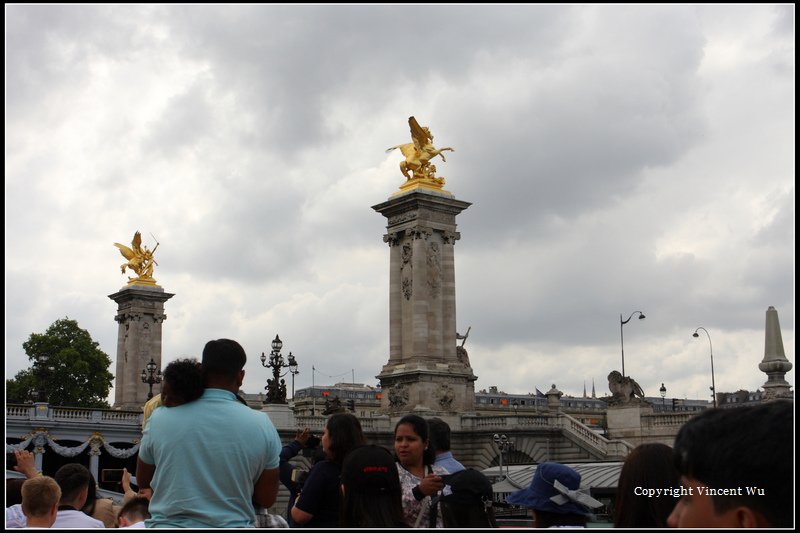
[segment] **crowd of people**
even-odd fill
[[[136,472],[138,491],[132,491],[130,474],[125,470],[122,485],[126,492],[122,507],[96,495],[96,482],[87,468],[75,462],[62,466],[51,479],[36,470],[31,452],[16,450],[17,470],[26,476],[26,481],[7,480],[6,527],[104,528],[183,527],[200,528],[287,527],[328,528],[497,528],[493,486],[484,474],[461,464],[452,454],[450,428],[444,420],[410,414],[402,417],[394,427],[394,452],[368,443],[356,415],[336,412],[327,419],[318,447],[321,452],[306,475],[288,462],[300,452],[314,447],[308,427],[298,431],[291,442],[282,446],[276,429],[265,413],[248,408],[238,395],[245,373],[246,353],[236,341],[222,339],[207,342],[200,362],[186,358],[167,365],[161,395],[147,404]],[[690,419],[679,431],[674,448],[661,444],[641,444],[629,454],[621,470],[613,514],[615,528],[708,527],[790,527],[794,525],[793,446],[793,402],[775,400],[752,407],[709,410]],[[537,527],[586,527],[588,518],[604,505],[581,488],[581,475],[568,466],[554,462],[539,463],[529,486],[509,495],[504,503],[530,510],[530,525]],[[291,493],[285,517],[266,511],[275,504],[280,481]]]

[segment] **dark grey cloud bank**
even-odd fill
[[[278,331],[302,364],[297,386],[311,385],[311,363],[321,371],[317,384],[353,370],[357,381],[372,383],[388,353],[388,251],[380,239],[386,222],[369,208],[390,196],[401,182],[397,154],[384,155],[387,146],[409,141],[406,118],[413,114],[434,132],[437,145],[457,148],[438,169],[458,198],[475,203],[458,218],[462,239],[455,248],[459,328],[474,327],[468,345],[480,388],[493,385],[520,393],[555,382],[563,390],[578,394],[585,379],[605,391],[605,375],[619,365],[619,314],[642,309],[649,318],[625,327],[626,368],[648,391],[663,382],[678,395],[699,396],[707,387],[706,351],[689,336],[701,324],[713,333],[718,390],[758,387],[766,377],[755,369],[763,353],[764,310],[773,304],[779,311],[790,361],[794,353],[794,64],[793,6],[8,6],[6,44],[6,325],[7,377],[26,366],[20,343],[63,315],[76,319],[115,357],[114,303],[104,297],[124,284],[113,242],[126,242],[137,228],[160,239],[158,281],[177,296],[167,304],[163,359],[198,354],[209,338],[232,337],[241,340],[251,357],[245,388],[254,392],[267,377],[255,359]]]

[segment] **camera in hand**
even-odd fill
[[[7,470],[13,470],[16,465],[17,465],[17,461],[16,456],[14,452],[7,452],[6,467]]]
[[[313,449],[318,447],[320,445],[321,441],[321,437],[320,437],[316,435],[310,435],[307,440],[305,447],[309,449]]]

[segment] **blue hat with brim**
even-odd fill
[[[581,478],[580,474],[573,469],[562,464],[551,462],[544,462],[537,467],[529,487],[513,493],[505,499],[508,503],[533,509],[539,511],[560,514],[574,514],[584,516],[591,514],[590,508],[596,508],[603,505],[579,490]]]

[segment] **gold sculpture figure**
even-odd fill
[[[455,151],[450,147],[436,149],[433,145],[433,136],[427,127],[421,127],[413,116],[408,119],[413,143],[397,145],[386,150],[387,153],[399,148],[406,159],[400,163],[400,170],[407,180],[417,179],[432,182],[440,187],[444,184],[444,179],[435,177],[436,167],[429,162],[438,155],[446,162],[443,151]]]
[[[118,243],[113,244],[119,248],[120,252],[128,261],[121,265],[121,271],[124,275],[126,268],[137,274],[137,278],[128,277],[129,281],[129,285],[133,284],[156,285],[155,280],[152,278],[154,266],[158,265],[153,256],[159,244],[158,241],[152,251],[145,246],[140,245],[142,241],[140,232],[136,231],[132,241],[132,249],[126,246]]]

